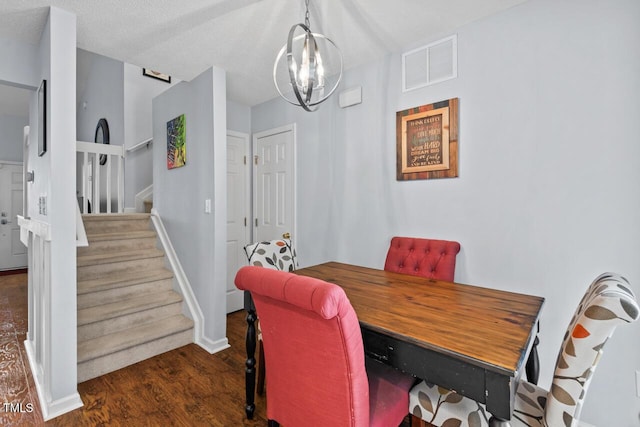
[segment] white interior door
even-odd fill
[[[254,230],[253,241],[264,241],[280,238],[288,232],[295,240],[295,124],[269,130],[254,135],[254,219],[253,224]]]
[[[248,224],[250,219],[249,202],[249,135],[229,131],[227,135],[227,259],[227,313],[243,309],[243,292],[237,289],[234,284],[234,279],[238,269],[247,264],[244,248],[249,242],[249,234],[250,228]]]
[[[20,230],[17,219],[17,215],[22,215],[23,199],[23,171],[22,164],[14,163],[4,163],[0,162],[0,270],[7,270],[19,268],[23,268],[27,266],[27,249],[20,240]]]

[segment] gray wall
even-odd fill
[[[238,132],[249,134],[251,133],[251,108],[245,105],[228,99],[226,107],[227,111],[227,129]]]
[[[39,52],[39,46],[18,41],[0,38],[0,57],[5,58],[11,58],[11,60],[4,60],[0,62],[0,83],[6,83],[28,89],[34,89],[38,87],[40,78],[38,71],[40,67]]]
[[[0,61],[0,84],[6,84],[31,90],[35,90],[40,82],[39,72],[40,68],[39,47],[31,44],[0,38],[0,58],[11,58],[11,60]],[[25,111],[25,117],[16,117],[4,115],[0,116],[0,160],[22,161],[22,153],[23,127],[28,124],[28,111]]]
[[[297,248],[301,266],[335,260],[382,268],[390,237],[404,235],[452,239],[461,242],[455,280],[546,297],[541,325],[541,386],[549,387],[560,342],[577,302],[591,280],[604,271],[614,270],[626,276],[640,295],[640,229],[638,225],[640,168],[640,119],[640,3],[635,0],[581,1],[531,0],[500,14],[458,29],[459,78],[405,94],[401,90],[401,52],[345,74],[341,90],[363,85],[363,104],[340,110],[336,95],[311,115],[278,99],[252,108],[252,132],[297,122]],[[395,112],[454,97],[459,98],[459,178],[408,182],[395,181]],[[583,420],[597,426],[637,426],[640,403],[635,390],[635,371],[640,369],[640,324],[620,328],[607,348],[584,407]],[[406,47],[406,51],[434,40],[426,40]]]
[[[29,124],[28,111],[25,110],[25,117],[20,117],[4,115],[0,115],[0,159],[8,161],[22,162],[23,156],[23,128]]]
[[[176,83],[174,78],[171,84],[142,75],[142,67],[124,63],[124,107],[125,145],[128,149],[153,136],[152,113],[152,99]],[[126,153],[125,166],[125,207],[135,207],[135,195],[153,184],[153,160],[151,144],[148,148],[142,148],[135,151]]]
[[[117,145],[122,146],[124,142],[124,66],[122,62],[100,55],[77,48],[78,59],[77,64],[77,141],[94,142],[95,138],[95,132],[98,122],[102,118],[106,119],[109,127],[110,145]],[[107,166],[100,166],[102,175],[101,186],[101,211],[106,212],[107,185],[105,176]],[[82,181],[81,161],[76,161],[76,167],[77,187],[79,196],[82,188]],[[117,189],[117,173],[113,173],[111,185],[113,189]],[[113,212],[117,212],[117,198],[112,197],[112,206]],[[81,155],[77,155],[76,159],[81,159]]]
[[[93,142],[97,124],[100,118],[106,118],[109,128],[111,145],[123,145],[124,141],[124,66],[122,62],[78,48],[78,64],[82,64],[82,68],[78,70],[77,95],[77,138],[81,141]]]
[[[226,92],[224,71],[213,67],[189,82],[181,82],[153,99],[153,117],[154,207],[159,213],[205,317],[204,332],[206,338],[214,342],[226,339],[226,176]],[[166,166],[167,144],[167,122],[182,114],[186,117],[186,165],[169,171]],[[205,213],[205,199],[211,199],[212,213]]]

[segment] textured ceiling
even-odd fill
[[[227,70],[228,98],[252,106],[277,96],[272,81],[273,61],[285,41],[290,27],[304,19],[304,0],[47,0],[1,0],[0,5],[0,38],[15,39],[36,44],[47,19],[47,6],[52,5],[75,13],[77,17],[77,44],[79,48],[139,66],[157,70],[182,80],[190,80],[213,65]],[[312,31],[323,33],[335,41],[343,53],[345,70],[374,60],[390,52],[396,52],[431,38],[447,35],[463,25],[521,3],[526,0],[312,0],[310,7]]]

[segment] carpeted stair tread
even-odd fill
[[[121,240],[136,239],[141,238],[151,238],[156,237],[155,231],[151,230],[140,230],[138,231],[119,232],[105,233],[90,233],[87,235],[89,243],[94,242],[102,241]]]
[[[78,295],[94,292],[102,291],[145,283],[173,278],[173,273],[167,269],[154,269],[156,270],[144,271],[144,270],[128,272],[127,274],[114,274],[96,279],[78,281],[77,291]]]
[[[82,216],[83,222],[87,223],[88,222],[111,221],[119,221],[142,220],[147,220],[151,217],[149,213],[137,213],[125,214],[119,213],[115,214],[114,213],[110,214],[83,214]]]
[[[114,303],[110,303],[77,310],[77,322],[78,326],[89,324],[94,322],[101,321],[132,313],[166,305],[181,302],[183,297],[174,291],[170,290],[146,295]]]
[[[139,259],[162,257],[164,256],[164,252],[155,248],[150,248],[150,249],[127,251],[120,252],[113,254],[108,254],[102,253],[87,255],[82,255],[77,257],[77,267],[106,264]]]
[[[80,363],[120,351],[174,334],[187,330],[193,327],[193,321],[182,315],[178,315],[160,321],[139,325],[132,328],[78,343],[78,363]]]

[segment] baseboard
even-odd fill
[[[231,348],[226,337],[222,339],[214,341],[209,339],[204,336],[200,336],[202,337],[196,338],[195,343],[207,351],[211,354],[213,354],[228,348]]]
[[[77,390],[73,393],[65,397],[51,401],[45,392],[41,375],[37,375],[37,366],[34,355],[34,350],[29,340],[25,340],[24,343],[27,356],[37,392],[44,421],[50,420],[56,417],[76,409],[84,406],[84,405]]]

